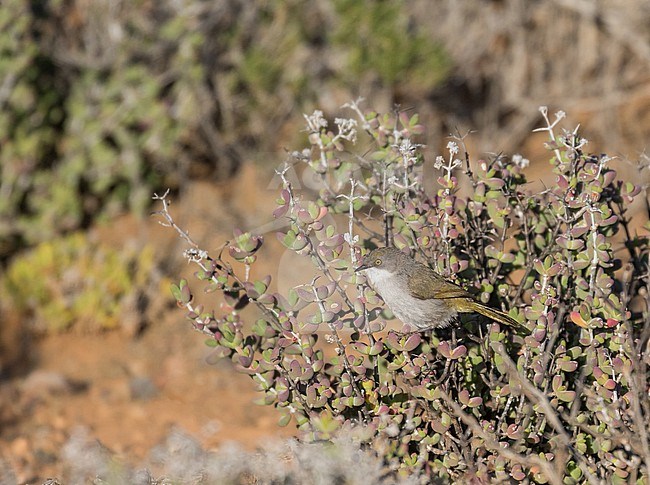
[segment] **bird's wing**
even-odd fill
[[[408,283],[409,291],[413,297],[424,300],[429,299],[474,298],[471,294],[461,287],[445,280],[444,278],[428,268],[429,271],[414,274],[409,276]],[[432,285],[432,281],[438,283]]]

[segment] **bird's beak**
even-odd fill
[[[355,272],[359,272],[368,269],[369,267],[363,263],[356,268],[355,267]]]

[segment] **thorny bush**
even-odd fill
[[[309,147],[290,154],[289,160],[277,172],[283,183],[273,216],[288,223],[278,236],[283,245],[312,262],[319,276],[281,295],[270,290],[271,275],[255,281],[249,278],[263,243],[262,235],[238,231],[218,254],[207,254],[174,222],[165,196],[160,197],[162,223],[173,227],[191,246],[185,254],[201,268],[196,274],[209,291],[221,291],[227,305],[221,315],[195,304],[186,279],[171,289],[196,329],[209,336],[208,344],[253,379],[265,402],[281,411],[280,425],[294,422],[308,440],[327,440],[344,430],[385,460],[388,477],[406,476],[461,481],[510,480],[558,483],[643,482],[650,480],[648,373],[648,237],[635,235],[627,209],[641,187],[619,179],[608,156],[585,154],[586,141],[577,132],[560,129],[563,111],[551,116],[541,107],[555,183],[543,191],[531,192],[524,174],[528,161],[519,154],[472,161],[459,134],[447,144],[448,155],[435,158],[436,182],[423,184],[423,147],[415,141],[423,129],[417,118],[397,109],[391,115],[362,111],[357,103],[349,103],[353,119],[336,119],[333,128],[318,110],[306,117]],[[371,247],[394,244],[475,293],[479,300],[505,310],[522,325],[516,330],[474,318],[463,319],[455,332],[401,333],[384,328],[390,315],[354,268]],[[318,194],[301,193],[288,175],[297,165],[314,172],[322,184]],[[257,322],[243,322],[237,309],[248,302],[260,309]]]

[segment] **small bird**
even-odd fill
[[[448,327],[459,313],[478,313],[500,323],[517,327],[519,323],[502,311],[491,308],[476,300],[471,294],[461,287],[446,280],[430,268],[412,258],[395,248],[378,248],[366,255],[362,263],[355,271],[364,273],[370,283],[391,310],[403,323],[408,324],[420,330],[424,330]]]

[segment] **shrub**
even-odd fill
[[[295,111],[277,106],[301,106],[331,97],[332,90],[347,89],[357,81],[341,80],[337,73],[351,71],[350,65],[380,81],[378,88],[392,93],[397,78],[409,79],[428,90],[446,76],[449,64],[438,44],[407,28],[408,15],[395,0],[355,10],[355,18],[370,12],[368,51],[354,49],[357,31],[339,22],[345,2],[304,5],[300,2],[203,2],[196,0],[181,4],[173,1],[124,3],[71,1],[31,2],[24,0],[7,0],[0,16],[0,153],[0,259],[7,260],[18,250],[88,226],[94,221],[128,210],[141,215],[149,207],[149,194],[164,185],[182,189],[189,176],[211,179],[229,178],[243,156],[265,152],[283,143],[277,132],[294,132],[282,126],[293,119]],[[387,68],[386,59],[398,55],[404,61]],[[378,40],[391,38],[387,46]],[[413,62],[422,68],[409,68]]]
[[[0,205],[0,256],[4,259],[20,249],[87,226],[94,220],[130,209],[141,214],[148,204],[149,193],[160,185],[165,175],[173,171],[180,173],[175,162],[181,158],[184,132],[181,128],[199,103],[191,90],[201,76],[196,35],[178,25],[182,20],[160,19],[161,34],[153,38],[138,19],[143,14],[139,9],[131,17],[126,9],[111,8],[108,2],[99,2],[82,11],[75,9],[74,2],[50,2],[35,8],[24,0],[10,0],[0,15],[0,46],[6,59],[0,64],[0,77],[3,81],[0,121],[0,189],[3,195]],[[162,71],[167,79],[161,82]]]
[[[137,320],[129,330],[137,330],[142,322],[138,300],[146,289],[154,267],[153,254],[149,246],[137,251],[117,250],[91,240],[82,233],[75,233],[69,236],[40,244],[32,250],[14,259],[2,279],[3,298],[8,298],[14,310],[29,315],[35,330],[39,332],[55,332],[69,329],[74,325],[77,330],[86,331],[104,330],[129,326],[133,318]]]
[[[342,71],[342,77],[350,76],[350,84],[358,84],[358,79],[372,72],[385,85],[393,87],[400,85],[400,93],[428,93],[445,80],[451,67],[451,61],[440,44],[432,41],[417,28],[418,23],[407,16],[403,5],[397,2],[384,2],[336,0],[333,3],[339,17],[332,34],[333,43],[343,50],[347,55],[348,67]]]
[[[648,238],[634,235],[627,209],[641,188],[618,178],[609,157],[585,154],[585,141],[576,131],[559,130],[564,112],[549,118],[546,108],[542,108],[555,183],[544,191],[530,192],[524,173],[528,161],[518,154],[474,161],[465,150],[462,135],[447,144],[449,155],[436,157],[434,167],[439,173],[434,188],[423,185],[424,153],[416,138],[423,130],[416,114],[362,112],[357,103],[348,104],[357,119],[336,119],[333,128],[319,111],[306,117],[309,147],[297,152],[277,171],[283,183],[273,216],[288,224],[277,236],[285,247],[312,262],[318,277],[282,294],[271,291],[271,276],[251,280],[251,269],[264,254],[262,235],[237,231],[217,254],[208,254],[174,223],[164,195],[159,215],[191,245],[185,255],[199,266],[196,278],[225,297],[221,314],[194,303],[189,283],[184,279],[171,290],[195,328],[205,334],[219,356],[231,360],[240,371],[249,374],[263,397],[261,402],[278,408],[281,426],[293,422],[308,440],[328,440],[343,430],[383,459],[391,474],[420,474],[463,482],[473,479],[530,480],[541,483],[629,482],[650,480],[648,376],[646,340],[650,329],[647,313]],[[466,319],[457,332],[402,334],[384,329],[387,313],[376,294],[354,270],[365,250],[388,242],[415,255],[446,277],[462,284],[484,302],[507,309],[523,328],[516,330]],[[318,194],[300,193],[289,174],[297,165],[313,171],[322,183]],[[256,322],[243,322],[239,309],[248,303],[260,310]]]

